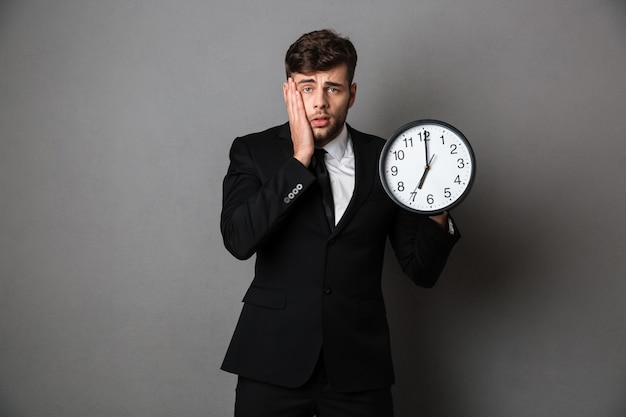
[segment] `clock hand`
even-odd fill
[[[435,155],[433,154],[429,162],[427,159],[427,165],[426,165],[422,176],[415,190],[414,191],[418,190],[416,189],[421,189],[423,185],[428,172],[429,172],[432,162],[434,159]]]
[[[416,189],[421,189],[425,180],[425,179],[430,167],[427,165],[419,182],[415,190],[414,191],[418,190]]]
[[[425,132],[424,136],[425,154],[425,159],[426,167],[430,166],[429,165],[428,145],[428,137]]]

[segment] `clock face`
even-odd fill
[[[381,154],[379,165],[380,178],[387,194],[400,206],[412,211],[427,214],[439,213],[450,209],[462,201],[471,188],[475,173],[475,158],[470,144],[460,131],[448,124],[434,120],[421,120],[407,124],[396,131],[386,143]]]

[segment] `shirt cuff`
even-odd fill
[[[454,225],[450,217],[448,216],[447,222],[448,224],[448,232],[450,235],[454,235],[455,234],[455,230]]]

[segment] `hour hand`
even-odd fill
[[[427,163],[424,170],[423,174],[418,184],[417,189],[421,189],[423,185],[426,178],[427,174],[430,169],[433,160],[435,156],[434,154],[433,154],[430,159]]]

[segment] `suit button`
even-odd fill
[[[332,289],[329,287],[325,287],[323,290],[324,294],[329,295],[332,293]]]

